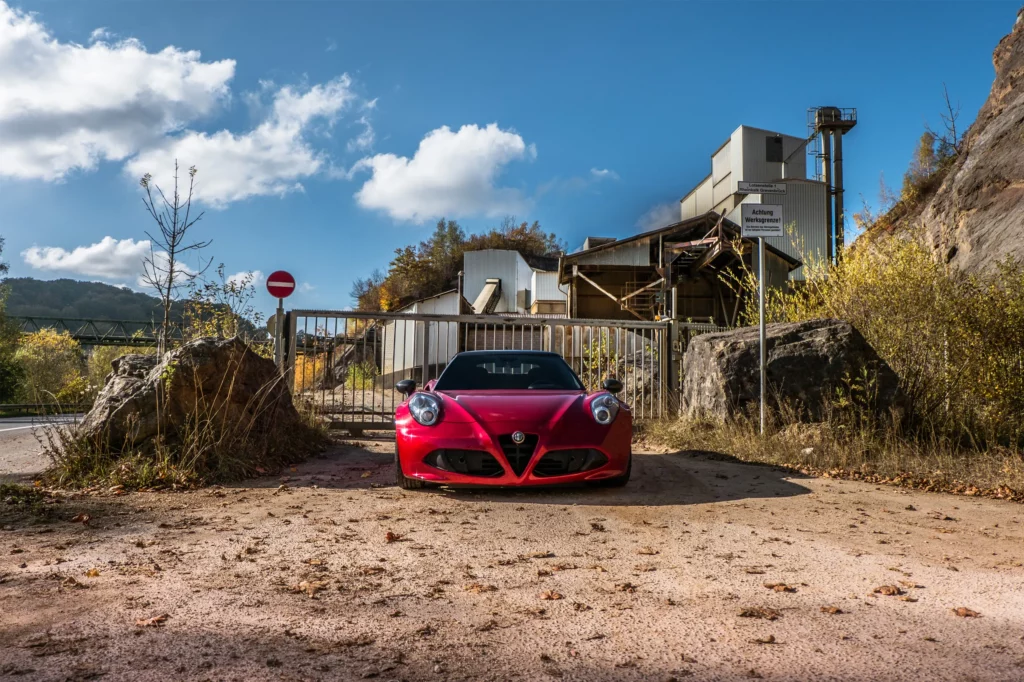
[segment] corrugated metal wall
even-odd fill
[[[516,312],[516,289],[525,287],[517,285],[520,262],[525,263],[517,252],[505,250],[482,250],[466,252],[464,256],[464,296],[469,301],[473,302],[482,290],[487,278],[501,278],[501,296],[494,313]]]
[[[776,136],[773,132],[741,125],[732,135],[732,146],[738,146],[742,150],[741,175],[735,179],[751,182],[771,182],[783,178],[783,165],[776,162],[766,162],[766,138]],[[785,178],[806,179],[806,145],[804,139],[783,135],[783,156],[790,159],[785,165]]]
[[[822,182],[789,180],[787,184],[787,195],[747,195],[741,203],[761,203],[783,206],[783,216],[787,232],[786,236],[779,238],[767,238],[768,243],[805,263],[823,263],[827,256],[826,210],[826,188]],[[741,209],[738,205],[728,218],[741,225]],[[790,273],[790,279],[804,279],[803,266]]]
[[[576,257],[576,261],[581,264],[650,266],[650,238],[645,238],[629,243],[605,249],[594,253]]]
[[[554,272],[548,272],[534,271],[532,277],[532,301],[555,301],[564,303],[566,299],[566,293],[558,288],[558,273]]]

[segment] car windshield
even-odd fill
[[[551,353],[522,353],[496,352],[492,353],[473,353],[457,355],[440,376],[434,388],[438,391],[465,390],[582,390],[582,385],[570,367],[559,355]]]

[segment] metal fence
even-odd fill
[[[669,323],[509,316],[441,315],[309,310],[293,310],[286,315],[286,371],[295,396],[315,408],[318,413],[331,420],[332,426],[352,431],[393,428],[394,409],[404,399],[393,387],[401,379],[414,379],[420,386],[438,377],[456,353],[469,350],[547,350],[561,353],[589,390],[596,390],[607,377],[618,378],[625,386],[619,397],[630,405],[637,420],[659,418],[668,415],[671,368]]]

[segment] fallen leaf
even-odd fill
[[[85,576],[91,578],[95,578],[100,576],[100,571],[96,568],[91,568],[85,572]]]
[[[596,532],[605,532],[606,530],[603,524],[596,522],[591,522],[590,525],[592,529]]]
[[[952,609],[952,610],[955,615],[966,618],[976,618],[982,615],[978,612],[973,610],[966,607],[959,607]]]
[[[493,585],[474,583],[473,584],[465,585],[463,589],[466,591],[474,593],[480,593],[497,591],[497,587]]]
[[[893,585],[883,585],[878,587],[874,588],[873,593],[888,596],[896,596],[903,595],[905,592],[898,587]]]
[[[758,638],[751,640],[750,639],[751,643],[760,644],[776,644],[776,639],[774,635],[769,635],[763,638]]]
[[[542,551],[538,552],[535,552],[528,555],[529,558],[538,559],[547,558],[551,558],[555,556],[554,552],[546,551]]]
[[[400,540],[403,536],[400,534],[395,533],[391,531],[387,531],[386,536],[385,534],[385,539],[387,543],[392,543]]]
[[[91,519],[91,515],[84,513],[78,513],[71,521],[75,523],[82,523],[83,525],[87,525]]]
[[[560,600],[564,598],[563,595],[556,591],[552,590],[548,590],[540,594],[540,598],[544,600]]]
[[[753,568],[744,569],[747,574],[757,575],[761,575],[766,573],[767,572],[761,569]]]
[[[833,606],[823,606],[820,608],[821,612],[831,615],[839,615],[845,613],[839,607]]]
[[[768,589],[770,589],[777,592],[794,593],[796,592],[796,588],[788,585],[784,583],[764,583],[763,586]]]
[[[912,581],[899,580],[900,585],[907,588],[918,589],[923,588],[923,585],[918,584]]]
[[[61,582],[61,586],[65,588],[72,589],[86,589],[88,586],[80,582],[72,576],[69,576]]]
[[[293,592],[304,593],[313,598],[316,594],[327,586],[327,581],[305,581],[305,580],[291,587]]]
[[[368,471],[366,471],[362,473],[360,477],[366,479],[364,478],[368,478],[372,476],[372,472]]]
[[[145,619],[137,620],[135,625],[142,627],[157,627],[162,625],[169,619],[170,615],[165,613]]]
[[[616,590],[629,593],[635,593],[637,589],[637,586],[629,582],[623,582],[615,585]]]
[[[659,551],[647,546],[637,549],[637,554],[644,555],[655,555],[659,554]]]
[[[909,602],[913,603],[918,601],[918,599],[914,597],[908,596],[902,596],[898,599],[905,602]]]
[[[744,609],[739,613],[740,617],[765,619],[773,621],[779,618],[782,614],[778,611],[774,609],[765,607],[749,607]]]

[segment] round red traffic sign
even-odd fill
[[[294,277],[289,273],[285,271],[277,271],[268,276],[266,283],[267,289],[270,294],[277,298],[285,298],[289,296],[294,292],[296,283]]]

